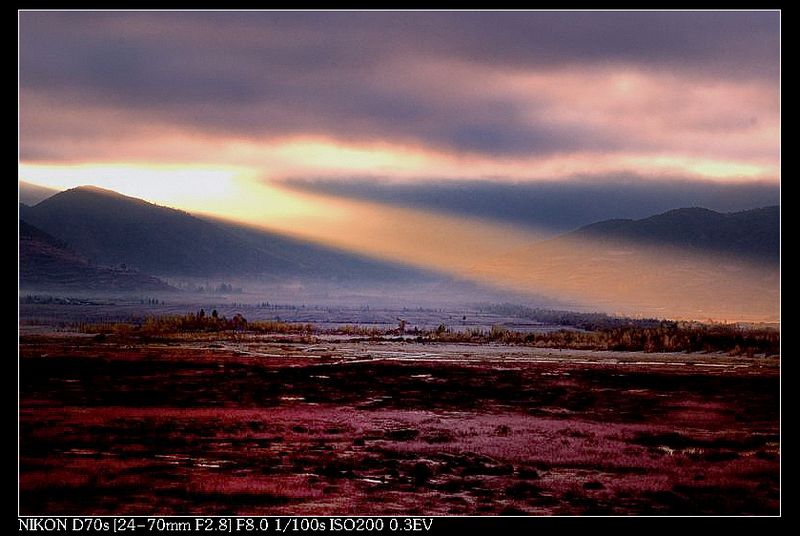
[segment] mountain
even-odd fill
[[[583,227],[565,236],[573,238],[611,242],[617,241],[658,246],[669,246],[697,252],[718,253],[763,262],[776,263],[779,258],[779,247],[780,211],[778,205],[730,213],[721,213],[703,208],[681,208],[639,220],[607,220]]]
[[[40,186],[23,181],[18,181],[19,202],[28,206],[33,205],[59,192],[59,190],[46,187]]]
[[[25,289],[52,290],[129,290],[170,291],[174,289],[159,279],[123,267],[115,268],[93,265],[84,257],[71,250],[61,241],[22,220],[19,223],[19,254],[20,288]]]
[[[94,187],[79,187],[59,193],[31,207],[20,206],[20,217],[68,244],[72,249],[99,264],[116,265],[123,263],[155,275],[211,276],[215,275],[283,277],[311,277],[328,280],[417,280],[428,277],[420,271],[370,259],[330,248],[223,221],[198,218],[188,213]]]
[[[523,292],[538,291],[599,310],[634,316],[722,320],[731,319],[772,322],[779,320],[779,207],[767,207],[728,214],[697,208],[679,209],[639,220],[606,220],[517,250],[474,267],[471,277],[497,283],[503,287]]]
[[[257,254],[244,247],[223,230],[216,226],[181,211],[162,207],[108,190],[92,187],[79,187],[59,193],[21,212],[21,216],[34,225],[64,241],[73,249],[97,263],[114,265],[125,263],[151,273],[204,275],[209,272],[216,273],[240,271],[253,267],[258,260]],[[283,268],[279,259],[272,259],[273,263]]]

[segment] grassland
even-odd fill
[[[20,342],[21,420],[20,457],[21,514],[770,514],[779,513],[779,360],[775,357],[730,356],[723,353],[661,353],[561,350],[495,342],[469,343],[296,332],[184,333],[145,340],[124,333],[23,335]]]

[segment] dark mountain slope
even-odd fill
[[[20,288],[26,289],[97,290],[132,290],[165,291],[176,290],[159,279],[123,267],[115,268],[93,265],[84,257],[69,249],[64,243],[24,221],[19,221],[19,249]]]
[[[182,211],[160,206],[114,192],[93,187],[80,187],[59,193],[32,207],[21,207],[21,215],[29,222],[68,243],[71,248],[98,263],[107,264],[126,263],[153,274],[199,276],[222,275],[284,277],[309,277],[332,280],[411,280],[430,277],[421,271],[390,263],[372,260],[361,256],[224,221],[198,218]]]

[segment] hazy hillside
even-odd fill
[[[213,219],[209,220],[234,236],[247,247],[279,257],[289,263],[291,274],[312,276],[319,279],[379,282],[383,281],[406,282],[418,282],[439,280],[439,276],[417,269],[394,263],[375,260],[352,253],[305,242],[236,223]]]
[[[473,276],[500,282],[504,287],[526,292],[536,290],[548,294],[568,297],[601,310],[629,315],[722,320],[731,318],[772,322],[778,319],[778,250],[779,239],[778,206],[727,214],[693,208],[676,210],[641,220],[611,220],[598,223],[552,239],[536,243],[493,259],[475,268]]]
[[[36,185],[23,181],[18,181],[19,202],[26,205],[33,205],[59,192],[59,190]]]
[[[389,263],[382,262],[270,233],[220,221],[201,219],[182,211],[160,206],[110,191],[93,187],[81,187],[59,193],[32,207],[20,206],[21,217],[65,242],[76,251],[100,264],[129,264],[146,272],[162,275],[188,275],[197,276],[220,275],[265,276],[311,276],[322,279],[387,280],[426,278],[422,272]]]
[[[721,213],[702,208],[681,208],[640,220],[608,220],[583,227],[566,236],[605,241],[624,241],[652,245],[666,245],[696,251],[722,253],[763,262],[777,262],[779,258],[779,225],[780,213],[778,205],[762,208],[730,213]]]
[[[86,258],[71,250],[64,243],[24,221],[19,221],[19,254],[20,288],[27,289],[122,290],[140,290],[157,291],[174,290],[162,281],[154,277],[121,267],[115,268],[93,265]]]

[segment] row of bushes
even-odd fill
[[[453,331],[443,324],[432,330],[414,330],[405,334],[414,336],[418,342],[484,343],[501,343],[553,348],[657,352],[724,352],[734,355],[778,355],[780,347],[780,332],[767,328],[743,328],[734,324],[702,324],[691,322],[671,322],[665,321],[653,327],[630,326],[598,329],[593,331],[561,330],[546,332],[524,332],[512,331],[500,326],[493,326],[490,330],[476,329]],[[307,335],[324,332],[311,324],[276,321],[260,321],[248,322],[240,313],[229,319],[214,312],[210,316],[201,311],[195,314],[149,317],[139,324],[80,324],[77,329],[87,333],[159,335],[174,333],[244,331],[265,334],[294,334]],[[349,325],[327,330],[323,333],[374,338],[402,334],[404,330],[384,330],[373,327]]]
[[[753,354],[778,355],[780,350],[780,333],[775,329],[744,329],[735,325],[705,325],[665,322],[660,327],[644,328],[634,326],[590,331],[561,330],[549,332],[526,333],[508,330],[496,325],[489,331],[474,329],[461,332],[439,329],[426,333],[423,339],[440,342],[498,343],[528,345],[541,347],[598,350],[658,352],[724,352],[732,355]]]
[[[240,313],[229,319],[223,315],[219,317],[215,309],[211,315],[206,315],[202,309],[197,314],[152,316],[146,317],[143,322],[135,324],[131,323],[114,323],[80,324],[76,327],[84,333],[160,335],[175,333],[201,332],[242,331],[250,329],[247,321]]]

